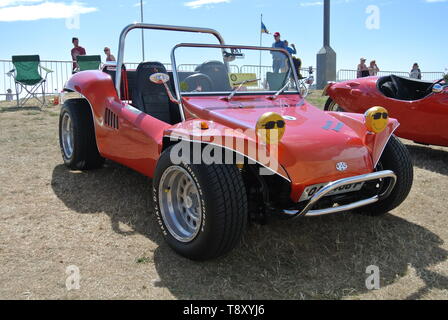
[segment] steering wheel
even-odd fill
[[[205,74],[201,73],[197,73],[186,78],[184,81],[188,86],[188,91],[193,92],[211,92],[213,89],[213,82],[210,77]]]

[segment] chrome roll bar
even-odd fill
[[[197,33],[202,33],[214,35],[218,40],[221,45],[225,44],[224,40],[220,33],[214,29],[193,27],[162,25],[139,23],[134,23],[136,24],[131,24],[124,28],[120,35],[117,61],[115,86],[117,91],[118,96],[121,100],[121,74],[122,67],[124,63],[124,57],[125,43],[127,35],[131,30],[136,29],[145,29],[156,30],[175,31]]]
[[[313,197],[302,211],[294,210],[284,210],[284,213],[292,218],[308,216],[319,216],[347,211],[366,206],[377,202],[389,196],[395,187],[397,181],[397,177],[394,172],[388,170],[370,174],[353,177],[333,182],[329,184],[325,187]],[[345,186],[353,184],[377,180],[382,179],[392,179],[387,189],[380,195],[378,195],[369,199],[363,200],[347,205],[318,210],[311,210],[319,201],[333,191]]]
[[[271,52],[275,51],[284,53],[288,57],[291,66],[294,66],[294,63],[292,57],[285,49],[275,48],[271,48],[255,46],[239,45],[226,45],[222,44],[218,45],[208,44],[186,43],[180,43],[173,48],[171,52],[171,61],[173,68],[173,77],[176,94],[177,99],[179,103],[179,107],[182,120],[185,120],[185,117],[183,109],[180,89],[179,84],[179,78],[175,54],[176,49],[184,47],[191,48],[216,48],[220,49],[224,52],[225,49],[239,49],[254,50],[267,51]],[[297,71],[292,67],[292,71],[297,88],[299,91],[299,83]]]

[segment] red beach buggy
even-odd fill
[[[444,79],[434,82],[428,82],[393,75],[382,77],[371,77],[338,83],[331,83],[324,92],[329,96],[326,106],[326,111],[342,111],[358,113],[365,113],[370,107],[379,105],[388,109],[390,116],[399,120],[401,125],[397,130],[396,136],[422,144],[431,145],[448,146],[448,85]]]
[[[413,180],[413,167],[407,149],[392,135],[400,123],[389,118],[386,110],[374,107],[367,116],[355,114],[324,112],[307,103],[299,92],[299,82],[294,68],[283,74],[263,73],[258,68],[253,72],[243,67],[258,59],[260,52],[281,54],[293,66],[292,57],[284,50],[258,47],[226,45],[218,32],[210,29],[140,24],[134,24],[125,28],[121,35],[117,64],[100,71],[87,71],[76,74],[67,82],[65,89],[69,93],[65,98],[60,117],[60,144],[65,165],[74,170],[87,170],[101,167],[105,159],[116,161],[153,179],[152,197],[158,222],[167,242],[179,254],[194,260],[212,259],[228,252],[238,243],[249,220],[261,220],[271,213],[290,218],[321,215],[353,210],[374,215],[384,214],[399,206],[409,194]],[[126,35],[133,29],[150,29],[214,34],[220,44],[178,44],[171,52],[171,71],[159,62],[142,62],[135,71],[127,69],[123,60]],[[186,72],[185,65],[202,62]]]

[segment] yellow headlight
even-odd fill
[[[366,112],[364,116],[365,116],[365,123],[368,130],[374,133],[379,133],[383,132],[386,128],[389,122],[389,116],[388,112],[385,108],[381,107],[373,107]]]
[[[276,144],[280,142],[284,135],[286,130],[286,124],[284,118],[278,114],[273,112],[269,112],[262,115],[259,119],[256,126],[256,131],[259,136],[268,144]]]

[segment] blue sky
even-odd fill
[[[361,56],[376,60],[382,70],[407,71],[414,62],[419,62],[423,71],[444,71],[448,68],[446,32],[447,24],[448,0],[332,0],[332,46],[338,54],[338,69],[355,69]],[[105,0],[83,0],[78,2],[51,0],[0,0],[0,59],[8,59],[15,54],[40,54],[42,60],[70,60],[71,36],[79,36],[81,45],[86,48],[88,54],[102,54],[104,46],[110,46],[116,54],[119,34],[124,26],[140,19],[140,8],[136,0],[109,1]],[[214,28],[221,32],[228,44],[258,45],[260,36],[260,14],[264,14],[264,22],[270,32],[280,31],[284,39],[296,44],[305,66],[316,64],[316,54],[322,46],[322,0],[144,0],[145,22],[176,25],[198,26]],[[157,32],[151,31],[146,33],[147,59],[169,62],[170,47],[180,42],[216,42],[212,37],[203,35],[175,34],[171,32]],[[129,38],[126,61],[141,62],[140,33],[134,32]],[[272,35],[263,35],[263,45],[270,46],[273,41]],[[366,28],[366,22],[373,14],[375,28]],[[79,29],[71,29],[76,23],[75,15],[79,16]],[[265,54],[263,64],[270,64],[270,56]]]

